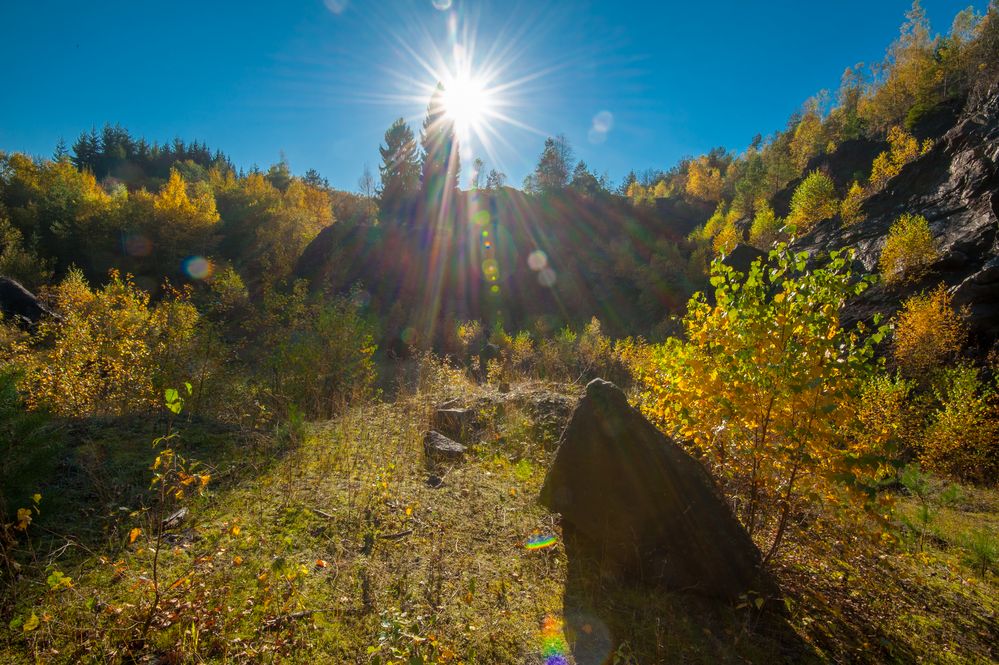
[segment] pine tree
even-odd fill
[[[427,115],[424,121],[420,137],[423,156],[421,181],[424,194],[428,203],[438,203],[457,190],[460,167],[457,142],[453,122],[447,117],[443,100],[444,92],[443,85],[439,83],[432,96],[428,105]]]
[[[567,138],[563,135],[546,138],[544,147],[533,175],[528,178],[528,189],[534,193],[551,192],[563,189],[568,185],[574,157],[572,149]]]
[[[53,161],[61,161],[69,158],[69,151],[65,139],[60,137],[53,154]]]
[[[419,189],[420,169],[417,156],[417,150],[414,134],[403,118],[398,118],[384,134],[385,145],[378,148],[383,162],[379,167],[380,181],[380,205],[383,216],[397,212],[403,202]]]

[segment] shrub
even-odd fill
[[[918,442],[920,431],[917,412],[912,403],[913,382],[900,378],[878,373],[863,386],[857,408],[856,431],[854,435],[863,450],[876,451],[885,459],[892,459],[898,451]]]
[[[932,146],[932,141],[928,140],[920,146],[919,141],[901,127],[895,126],[890,129],[888,133],[889,150],[880,153],[873,162],[869,182],[870,186],[875,189],[880,189],[890,180],[899,174],[904,166],[929,150]]]
[[[924,436],[920,459],[927,468],[970,482],[994,484],[999,476],[999,407],[994,387],[983,385],[977,369],[969,366],[958,366],[947,371],[941,385],[934,391],[942,406],[933,416]]]
[[[304,283],[298,282],[290,294],[282,296],[273,294],[269,296],[270,322],[265,326],[272,338],[269,343],[271,350],[267,361],[274,383],[273,389],[280,406],[286,409],[294,406],[314,417],[330,417],[338,412],[353,399],[368,396],[376,377],[372,356],[376,349],[373,327],[362,317],[356,299],[348,297],[327,298],[319,296],[310,299],[306,296]]]
[[[779,239],[783,225],[783,219],[775,215],[773,210],[768,205],[764,204],[756,214],[752,223],[749,233],[749,243],[762,250],[768,250]]]
[[[865,196],[865,191],[860,185],[858,181],[854,181],[851,185],[846,195],[840,205],[840,214],[842,221],[845,226],[849,226],[861,221],[862,217],[860,210],[861,205]]]
[[[187,293],[168,290],[167,297],[151,306],[149,294],[135,286],[131,279],[112,272],[108,284],[98,290],[91,290],[81,272],[73,270],[55,290],[56,303],[63,320],[41,322],[30,346],[24,348],[12,361],[24,372],[23,389],[30,408],[50,407],[56,414],[76,416],[115,415],[148,409],[158,404],[157,396],[164,386],[180,384],[190,373],[198,314]]]
[[[836,196],[834,183],[828,176],[817,170],[810,173],[799,185],[792,196],[790,213],[787,221],[795,226],[800,233],[806,231],[817,222],[835,215],[839,209],[839,202]]]
[[[912,296],[905,301],[897,319],[894,334],[894,356],[899,369],[907,376],[922,380],[957,357],[968,335],[966,322],[967,308],[957,312],[952,305],[952,298],[942,283],[932,291]]]
[[[732,251],[742,239],[741,235],[734,224],[726,223],[712,241],[712,246],[716,255],[725,255]]]
[[[905,213],[891,226],[879,259],[879,269],[885,282],[891,284],[919,280],[939,257],[926,217]]]
[[[713,305],[701,293],[692,298],[683,322],[686,341],[674,338],[646,353],[627,354],[637,378],[645,388],[640,400],[645,413],[668,432],[691,442],[729,491],[738,496],[742,520],[752,534],[765,525],[774,528],[768,558],[778,550],[793,506],[798,506],[826,493],[819,491],[835,475],[848,471],[855,477],[884,441],[873,436],[858,442],[849,432],[857,418],[860,392],[875,369],[874,348],[883,332],[865,338],[863,329],[847,330],[840,325],[839,312],[847,298],[864,290],[870,281],[853,279],[850,253],[832,253],[827,266],[806,271],[807,254],[793,254],[784,243],[770,253],[770,262],[756,261],[746,276],[715,260],[710,283],[716,288]],[[768,525],[764,510],[771,505],[779,512]]]

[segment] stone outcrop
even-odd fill
[[[689,591],[712,597],[734,599],[750,590],[769,594],[773,585],[760,572],[760,554],[702,466],[628,404],[624,393],[613,384],[596,378],[588,385],[567,426],[541,492],[540,503],[561,515],[568,556],[591,558],[601,570],[633,580],[663,584],[668,588]]]
[[[427,465],[432,468],[442,464],[451,464],[459,462],[463,459],[466,447],[460,443],[451,439],[436,431],[428,431],[424,437],[424,449]]]
[[[17,281],[7,277],[0,276],[0,309],[4,317],[26,325],[34,325],[45,316],[56,316],[38,298]]]
[[[432,424],[432,429],[450,438],[467,444],[478,428],[478,421],[476,412],[472,409],[464,408],[438,408],[434,413]]]
[[[847,323],[871,318],[876,312],[888,316],[894,313],[906,297],[942,282],[953,292],[955,304],[969,306],[972,331],[986,348],[999,336],[999,130],[999,80],[976,91],[955,124],[939,138],[928,152],[907,165],[878,192],[866,199],[861,208],[862,222],[844,227],[838,217],[822,221],[796,243],[796,248],[819,254],[845,247],[853,247],[865,270],[874,273],[890,227],[903,213],[922,214],[928,221],[941,257],[919,282],[890,286],[880,283],[849,304],[844,318]]]

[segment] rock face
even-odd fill
[[[44,316],[53,316],[52,312],[29,291],[17,281],[6,277],[0,277],[0,310],[5,318],[10,318],[20,322],[32,325],[36,323]]]
[[[428,431],[424,437],[424,451],[428,466],[435,467],[441,464],[461,462],[467,447],[451,439],[436,431]]]
[[[867,271],[874,272],[890,227],[902,213],[920,214],[928,220],[941,256],[922,281],[894,287],[878,284],[849,305],[844,318],[848,322],[870,319],[875,313],[891,315],[906,297],[942,282],[953,291],[955,304],[970,306],[972,329],[985,348],[999,336],[999,131],[999,80],[977,90],[952,128],[943,135],[929,152],[910,163],[879,192],[869,197],[861,206],[862,222],[844,228],[838,217],[821,222],[798,242],[796,248],[819,253],[844,247],[855,247],[859,260]]]
[[[619,387],[597,378],[589,383],[562,437],[556,457],[542,487],[540,503],[562,515],[568,556],[592,557],[603,570],[644,581],[660,583],[672,589],[692,591],[706,596],[733,599],[750,590],[768,593],[773,587],[760,573],[760,553],[739,523],[702,466],[631,407]]]

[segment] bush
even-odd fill
[[[756,214],[752,223],[749,233],[749,243],[762,250],[769,250],[775,242],[779,239],[784,222],[782,218],[776,216],[773,210],[765,203]]]
[[[858,181],[854,181],[851,185],[845,197],[840,205],[840,214],[842,222],[845,226],[849,226],[861,221],[862,217],[860,211],[861,205],[865,196],[865,191],[860,185]]]
[[[817,170],[809,174],[796,189],[792,196],[790,213],[787,221],[795,226],[799,232],[804,232],[811,228],[814,224],[824,219],[834,216],[839,211],[839,202],[836,196],[834,183],[828,176]]]
[[[885,282],[891,284],[915,281],[922,277],[939,257],[926,217],[905,213],[891,226],[879,259],[879,269]]]
[[[773,534],[768,557],[778,550],[792,509],[826,494],[822,489],[837,473],[859,478],[888,435],[857,440],[853,435],[861,391],[875,370],[874,345],[881,340],[882,331],[865,338],[863,329],[847,330],[840,325],[839,312],[846,299],[864,290],[870,280],[855,280],[851,270],[852,254],[832,252],[828,266],[806,271],[807,254],[793,254],[784,243],[770,253],[770,262],[756,261],[746,276],[715,260],[710,283],[716,288],[713,305],[701,293],[692,298],[683,322],[686,341],[674,338],[645,352],[625,353],[644,389],[641,399],[643,412],[666,431],[692,443],[724,485],[737,496],[743,522],[751,534],[770,526]],[[771,505],[779,511],[769,523],[765,511]]]
[[[353,399],[367,396],[373,387],[376,375],[372,357],[376,349],[373,327],[362,317],[356,299],[348,297],[306,297],[304,282],[298,282],[289,295],[268,295],[268,321],[264,327],[271,338],[268,345],[271,350],[266,361],[273,380],[273,392],[280,408],[289,409],[293,406],[313,417],[332,417]]]
[[[737,229],[734,224],[726,223],[712,241],[712,246],[716,255],[725,255],[732,251],[742,239],[741,233]]]
[[[904,166],[929,150],[932,146],[932,141],[927,140],[921,146],[917,140],[903,128],[896,126],[890,129],[888,133],[889,150],[880,153],[873,161],[869,183],[874,190],[881,189],[890,180],[899,174]]]
[[[958,366],[947,371],[941,384],[934,392],[942,407],[933,416],[924,436],[920,459],[927,468],[967,481],[984,484],[995,484],[999,475],[999,408],[995,389],[982,383],[977,369],[969,366]]]
[[[926,379],[936,370],[957,358],[968,335],[966,321],[967,307],[958,312],[953,308],[951,296],[942,284],[932,291],[912,296],[905,301],[897,319],[894,334],[894,356],[899,369],[907,376],[920,380]]]
[[[151,306],[149,294],[135,286],[131,279],[112,272],[108,284],[98,290],[91,290],[81,272],[73,270],[55,290],[56,303],[63,320],[41,322],[30,343],[14,350],[11,362],[25,374],[22,385],[29,408],[50,407],[54,413],[67,416],[101,416],[148,410],[159,405],[158,397],[165,387],[179,385],[192,374],[194,340],[198,314],[186,292],[168,291],[167,297]]]

